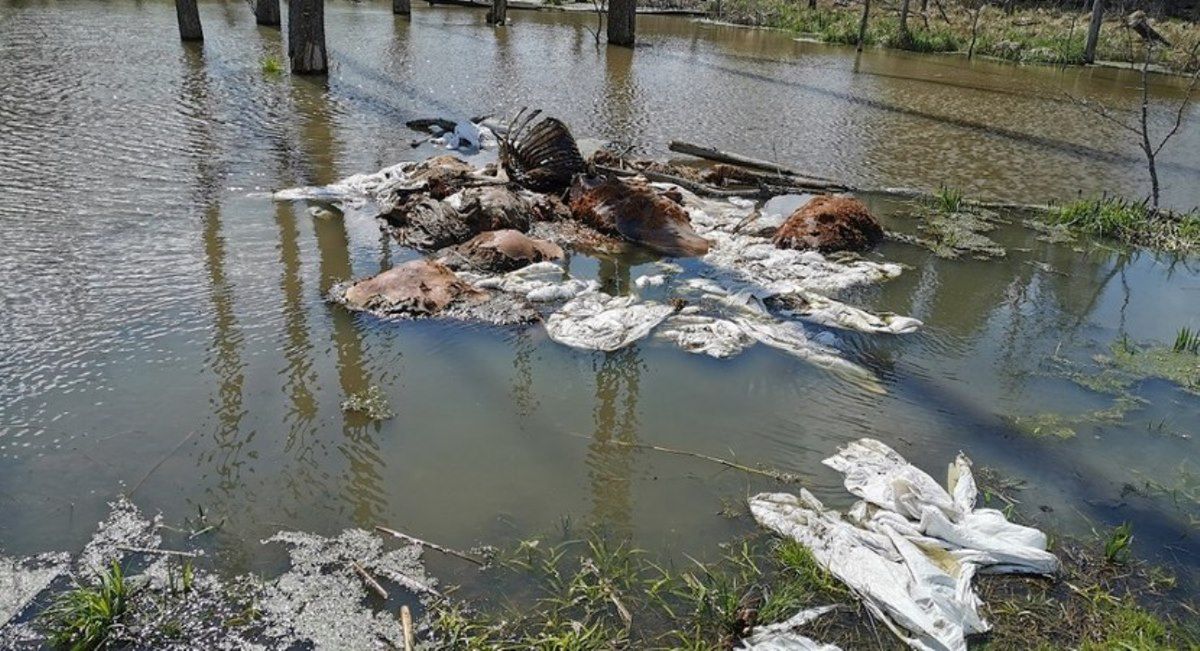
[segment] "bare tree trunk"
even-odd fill
[[[808,5],[808,9],[812,10],[817,8],[817,0],[809,0]]]
[[[856,51],[860,54],[863,50],[867,30],[870,7],[870,0],[864,0],[863,9],[859,29]]]
[[[255,11],[256,22],[258,25],[271,26],[280,26],[281,20],[280,4],[279,0],[256,0]]]
[[[394,15],[411,16],[411,5],[410,0],[393,0],[392,5]]]
[[[973,18],[971,35],[971,39],[968,51],[968,60],[972,60],[977,40],[979,19],[987,5],[985,1],[976,8]]]
[[[492,5],[487,14],[487,20],[488,24],[497,25],[506,25],[507,0],[492,0]]]
[[[288,47],[292,72],[298,74],[324,74],[327,70],[327,58],[323,18],[324,0],[291,0],[289,8]]]
[[[635,44],[636,0],[610,0],[608,10],[607,40],[609,44],[631,47]]]
[[[1088,64],[1094,63],[1095,59],[1095,53],[1102,22],[1104,9],[1104,0],[1094,0],[1093,5],[1091,19],[1087,35],[1084,54],[1084,62]]]
[[[1156,151],[1150,142],[1148,121],[1149,105],[1148,95],[1149,83],[1149,68],[1153,55],[1154,41],[1147,41],[1145,49],[1145,57],[1141,71],[1141,95],[1140,128],[1142,139],[1142,147],[1147,158],[1148,168],[1151,184],[1151,208],[1153,213],[1157,214],[1159,206],[1160,187],[1156,167]],[[1100,4],[1103,0],[1095,0],[1096,4]]]
[[[197,0],[176,0],[176,5],[177,15],[181,40],[186,41],[202,41],[203,37],[202,28],[198,11]]]
[[[910,0],[901,0],[899,20],[899,34],[902,45],[907,46],[911,43],[911,38],[907,23],[910,6]]]

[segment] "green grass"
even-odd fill
[[[1200,354],[1200,331],[1192,330],[1187,327],[1182,327],[1178,333],[1175,341],[1173,345],[1173,351],[1178,353],[1187,352],[1193,354]]]
[[[1147,200],[1135,200],[1108,196],[1094,199],[1082,199],[1053,208],[1048,212],[1048,219],[1052,224],[1065,226],[1073,230],[1132,245],[1146,246],[1167,251],[1189,251],[1200,247],[1200,211],[1195,210],[1185,213],[1154,212],[1149,209]]]
[[[1114,529],[1105,543],[1104,550],[1105,561],[1111,564],[1125,564],[1131,559],[1131,547],[1133,540],[1132,523],[1126,522]]]
[[[88,651],[102,647],[108,642],[111,631],[125,613],[128,606],[130,593],[120,566],[114,560],[110,568],[100,574],[96,585],[80,585],[58,596],[53,603],[42,615],[42,622],[48,632],[48,638],[52,646],[77,651]]]
[[[942,185],[934,194],[933,199],[934,208],[944,213],[949,214],[960,212],[962,208],[964,197],[963,190]]]
[[[269,56],[263,59],[261,66],[263,73],[269,76],[276,76],[281,75],[284,71],[284,67],[282,61],[277,57]]]

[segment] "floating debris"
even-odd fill
[[[392,418],[395,414],[391,409],[386,396],[378,385],[372,385],[368,389],[352,394],[341,403],[341,409],[345,412],[354,412],[366,414],[372,421],[380,421]]]

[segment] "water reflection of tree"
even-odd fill
[[[595,429],[588,449],[587,462],[593,502],[592,521],[622,536],[632,532],[632,496],[633,448],[611,444],[615,441],[637,443],[639,386],[642,364],[638,348],[634,345],[603,355],[595,367],[596,403],[593,414]],[[618,293],[619,288],[627,288],[630,280],[630,265],[619,258],[600,258],[599,280],[605,292]]]
[[[637,443],[639,382],[642,364],[637,346],[630,346],[623,349],[605,354],[596,367],[596,405],[594,411],[595,429],[587,457],[593,504],[592,521],[619,534],[630,534],[632,529],[632,496],[633,448],[612,444],[615,440],[624,443]]]
[[[243,402],[244,372],[245,364],[242,358],[244,339],[237,322],[234,306],[234,288],[227,275],[226,262],[226,242],[222,234],[221,211],[218,193],[225,175],[223,164],[215,156],[217,144],[209,120],[192,120],[187,123],[191,151],[198,151],[192,205],[202,206],[202,245],[209,297],[213,314],[213,335],[204,362],[217,379],[217,389],[208,398],[217,421],[214,435],[216,447],[206,454],[210,462],[219,456],[221,461],[216,462],[219,489],[227,492],[236,488],[242,464],[241,452],[253,435],[241,437],[241,424],[246,412]],[[180,100],[198,115],[211,115],[213,111],[203,48],[184,47],[182,54],[184,64]]]
[[[347,461],[347,482],[339,488],[352,507],[354,522],[365,525],[376,522],[385,502],[380,469],[383,463],[374,434],[376,429],[359,414],[340,412],[343,442],[337,447]],[[308,153],[308,183],[327,184],[337,180],[335,160],[338,150],[323,81],[293,79],[298,108],[304,116],[300,137],[303,151]],[[353,316],[343,309],[331,308],[329,312],[340,392],[339,403],[351,395],[368,389],[372,384],[364,364],[363,345]],[[319,291],[323,297],[335,283],[353,278],[350,241],[343,221],[339,218],[313,216],[313,226],[319,257]]]

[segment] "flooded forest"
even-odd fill
[[[1200,649],[1200,30],[1196,5],[1178,0],[593,0],[0,0],[0,649],[1046,649]]]

